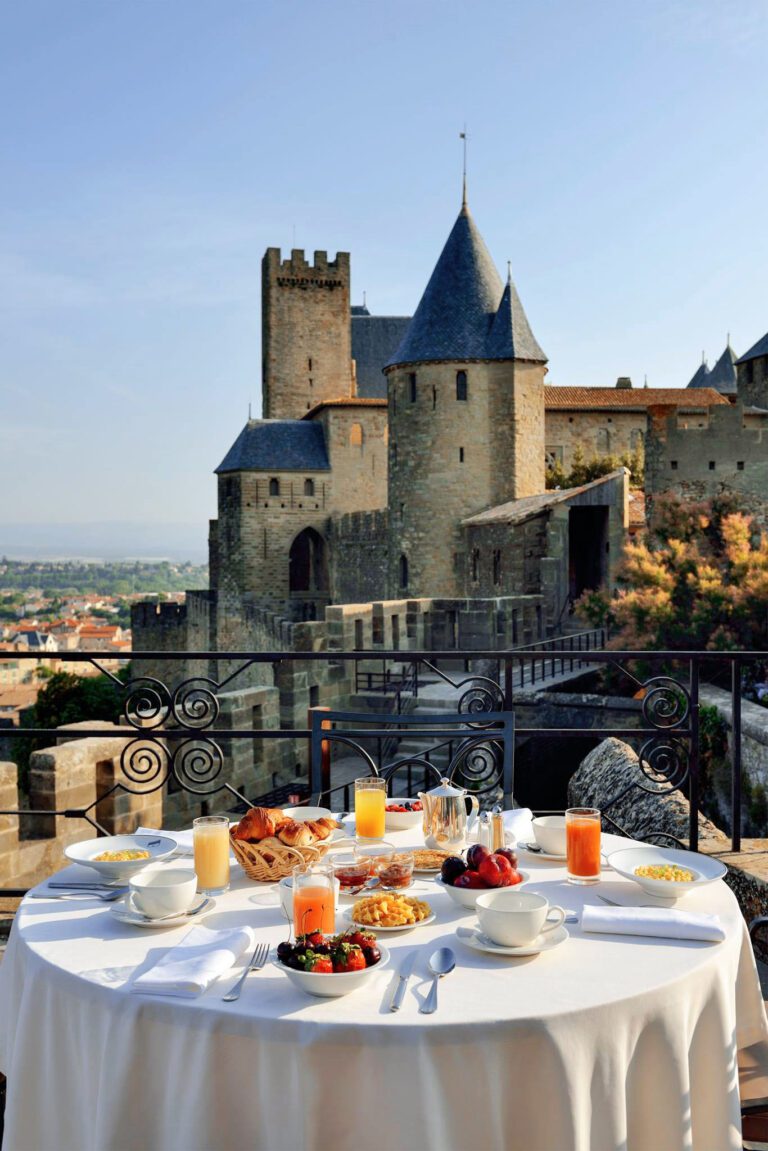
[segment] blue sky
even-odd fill
[[[214,469],[260,398],[260,260],[267,245],[351,250],[354,298],[379,313],[412,313],[460,206],[461,125],[469,124],[469,205],[501,271],[508,258],[537,339],[549,355],[551,383],[611,385],[621,373],[662,387],[686,384],[705,348],[712,365],[729,333],[741,353],[768,329],[768,230],[765,225],[768,4],[763,0],[530,0],[330,2],[243,0],[15,0],[0,5],[0,520],[188,522],[202,540],[215,506]]]

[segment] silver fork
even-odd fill
[[[607,897],[598,893],[597,896],[600,900],[609,905],[615,907],[624,907],[628,908],[641,907],[646,907],[663,909],[668,905],[663,903],[651,904],[646,903],[642,904],[625,904]]]
[[[265,966],[269,953],[269,944],[261,943],[256,945],[252,957],[245,970],[232,987],[228,993],[223,996],[223,1002],[232,1002],[238,999],[241,993],[242,988],[249,973],[260,969]]]
[[[77,888],[69,891],[57,891],[53,894],[45,892],[35,895],[34,898],[44,898],[52,900],[67,900],[84,901],[96,899],[106,902],[113,902],[125,896],[125,890],[102,891]]]

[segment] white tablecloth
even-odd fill
[[[198,1000],[182,1001],[127,993],[130,978],[183,936],[187,928],[144,931],[116,922],[106,904],[24,900],[0,972],[0,1067],[9,1077],[4,1151],[189,1151],[215,1149],[417,1151],[567,1151],[658,1151],[683,1148],[722,1150],[741,1147],[735,1050],[768,1036],[751,947],[734,897],[721,881],[693,893],[678,906],[717,913],[728,930],[725,943],[710,944],[582,934],[576,925],[563,945],[534,958],[511,960],[473,952],[457,939],[455,929],[475,921],[429,881],[419,882],[438,915],[433,924],[386,938],[394,960],[367,987],[343,999],[306,998],[274,965],[249,976],[240,1002],[225,1005],[220,997],[238,971],[230,972]],[[246,923],[272,945],[288,935],[274,891],[239,878],[203,920],[209,928]],[[570,910],[595,901],[597,891],[644,903],[641,889],[606,870],[601,887],[575,888],[565,883],[562,866],[521,858],[531,886]],[[443,943],[454,948],[458,968],[440,984],[440,1009],[431,1017],[417,1014],[427,989],[426,958]],[[419,948],[416,971],[399,1014],[387,1010],[394,977],[406,952]],[[416,842],[408,832],[390,838],[392,842]]]

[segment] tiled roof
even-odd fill
[[[743,363],[753,359],[759,358],[764,356],[768,356],[768,332],[763,337],[746,352],[736,363]]]
[[[241,471],[322,471],[330,469],[322,424],[304,420],[249,420],[215,472],[219,474]]]
[[[351,320],[351,353],[356,362],[357,391],[360,397],[385,398],[387,394],[387,385],[383,370],[384,366],[394,354],[404,337],[411,317],[373,316],[365,309],[353,309]]]
[[[686,388],[693,388],[706,387],[708,384],[709,369],[704,359],[689,382]]]
[[[388,402],[386,398],[358,397],[351,397],[347,398],[340,398],[321,401],[315,405],[302,416],[302,420],[310,419],[325,408],[336,407],[359,408],[386,408]]]
[[[514,500],[488,509],[463,520],[461,526],[480,526],[491,523],[519,524],[542,513],[551,507],[569,500],[576,496],[614,480],[625,473],[628,474],[627,469],[620,468],[607,475],[575,488],[548,491],[535,495]]]
[[[612,409],[645,410],[649,407],[661,405],[687,408],[729,403],[724,397],[712,388],[698,388],[694,396],[685,388],[650,388],[624,389],[593,387],[580,387],[544,386],[545,408],[549,410],[592,409]]]
[[[463,206],[439,258],[415,313],[400,344],[389,360],[387,366],[404,363],[522,358],[544,361],[545,357],[532,335],[513,285],[505,291],[493,261],[468,209]]]
[[[714,388],[724,395],[735,395],[737,391],[737,374],[735,365],[738,358],[729,343],[726,348],[709,374],[706,381],[707,386]]]

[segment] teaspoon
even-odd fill
[[[435,1012],[437,1005],[437,991],[439,979],[451,972],[455,967],[455,956],[452,950],[448,948],[439,948],[430,957],[428,966],[433,978],[432,984],[427,998],[420,1008],[420,1013],[429,1014]]]

